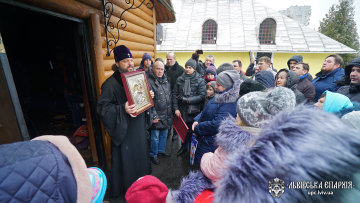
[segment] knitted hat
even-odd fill
[[[215,89],[216,81],[211,81],[207,83],[206,87],[210,86],[211,87],[213,88],[214,92],[216,92]]]
[[[270,71],[260,71],[256,73],[255,74],[255,80],[263,85],[267,88],[270,88],[275,86],[275,78],[272,72]]]
[[[91,182],[92,190],[92,199],[91,203],[100,202],[102,202],[104,198],[107,186],[107,181],[106,177],[104,173],[101,169],[94,167],[93,167],[86,169],[88,170],[88,174]]]
[[[294,108],[296,104],[296,100],[295,95],[291,89],[283,87],[277,87],[267,92],[261,92],[257,91],[255,92],[251,92],[239,98],[237,105],[237,113],[241,119],[247,126],[260,128],[264,124],[266,124],[271,117],[275,115],[281,111],[285,111],[290,110]]]
[[[196,64],[197,64],[195,60],[191,58],[192,59],[190,59],[185,63],[185,67],[188,66],[190,66],[194,68],[192,69],[196,69]]]
[[[151,54],[145,53],[144,52],[142,59],[143,60],[144,60],[148,59],[152,61],[152,59],[150,55]]]
[[[161,203],[165,203],[168,194],[168,190],[167,186],[158,179],[156,177],[149,175],[147,175],[140,178],[130,186],[125,195],[125,200],[126,198],[127,203],[147,203],[152,202]]]
[[[133,57],[130,51],[126,46],[122,45],[115,47],[113,51],[114,51],[114,57],[116,62],[118,62],[124,59],[129,58],[133,58]]]
[[[225,88],[227,89],[232,87],[235,81],[240,80],[240,76],[236,70],[227,70],[222,72],[217,76],[217,80],[216,81]]]
[[[213,74],[215,77],[217,76],[216,69],[213,63],[210,63],[210,65],[206,70],[205,74],[207,75],[209,73]]]
[[[260,91],[267,89],[260,83],[254,80],[250,79],[246,79],[240,86],[240,96],[242,96],[250,92],[259,91]]]
[[[354,111],[349,113],[348,113],[344,115],[341,119],[344,123],[356,129],[359,129],[360,131],[360,111]]]

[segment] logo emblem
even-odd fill
[[[273,197],[278,198],[284,193],[284,189],[285,189],[284,185],[284,181],[276,177],[277,178],[271,179],[270,179],[268,183],[269,183],[269,192]]]

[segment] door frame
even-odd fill
[[[94,69],[91,58],[90,39],[89,32],[91,31],[88,25],[89,19],[83,19],[66,15],[27,4],[14,1],[0,0],[1,3],[32,11],[38,13],[44,14],[63,19],[77,23],[78,30],[75,34],[79,34],[81,42],[77,42],[73,45],[77,48],[78,57],[78,65],[83,64],[83,70],[79,67],[82,80],[81,83],[83,91],[84,101],[87,121],[87,125],[89,130],[89,139],[91,147],[93,161],[97,162],[99,167],[105,167],[105,162],[104,147],[102,137],[102,133],[100,119],[96,112],[97,93],[95,80]],[[26,133],[21,132],[23,136],[26,135],[28,140],[29,138],[25,121],[21,110],[21,106],[17,97],[15,98],[18,100],[12,103],[19,105],[15,107],[22,119]],[[12,88],[10,92],[15,92],[16,96],[18,95],[16,89],[13,79],[12,81]],[[10,70],[10,66],[7,60],[8,69]],[[12,79],[11,70],[10,75]]]

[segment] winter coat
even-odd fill
[[[69,141],[67,137],[63,136],[40,136],[31,141],[26,141],[0,145],[0,155],[0,202],[90,202],[92,198],[92,189],[90,180],[85,162],[75,147]]]
[[[317,102],[320,97],[324,91],[325,92],[327,90],[334,92],[335,92],[340,88],[336,85],[336,81],[341,80],[344,75],[344,69],[343,69],[340,67],[331,72],[326,74],[323,74],[320,72],[316,74],[316,77],[312,82],[314,85],[316,91],[316,95],[314,99],[314,102]]]
[[[296,104],[299,104],[305,101],[306,98],[305,98],[304,94],[299,91],[297,87],[299,81],[299,77],[295,72],[285,69],[283,69],[279,71],[279,72],[283,70],[287,72],[287,78],[285,86],[286,87],[290,89],[295,93],[296,99]]]
[[[198,136],[198,141],[199,141],[195,156],[196,163],[200,163],[201,158],[204,153],[209,152],[214,152],[217,147],[214,142],[214,136],[218,133],[218,129],[221,123],[229,114],[234,117],[236,117],[236,112],[237,100],[239,96],[239,92],[240,88],[241,80],[237,80],[231,88],[221,93],[216,93],[213,99],[210,100],[200,114],[193,119],[199,123],[194,129],[194,133]]]
[[[174,88],[177,80],[183,73],[184,75],[184,68],[178,64],[177,60],[173,66],[169,66],[165,65],[165,72],[167,76],[169,83],[170,81],[171,90],[173,91]]]
[[[243,81],[248,80],[246,79],[250,79],[242,72],[240,72],[239,75],[240,75],[240,79]]]
[[[344,95],[348,97],[351,101],[360,102],[360,84],[351,84],[349,85],[340,87],[336,92]]]
[[[316,94],[314,85],[313,84],[307,77],[307,75],[302,75],[304,76],[301,76],[299,81],[297,85],[297,89],[302,93],[307,100],[309,102],[313,102]]]
[[[354,105],[351,107],[346,108],[342,109],[339,111],[334,114],[336,115],[340,118],[349,113],[355,111],[360,111],[360,103],[356,102],[351,103]]]
[[[172,98],[170,85],[165,74],[163,76],[161,79],[156,76],[151,69],[148,73],[149,75],[148,80],[150,88],[153,90],[154,94],[154,106],[152,109],[152,117],[154,118],[158,118],[160,122],[156,123],[152,123],[151,129],[166,129],[171,127],[173,119],[172,102]]]
[[[194,73],[190,75],[186,75],[185,73],[177,79],[174,89],[172,102],[173,100],[173,110],[180,110],[182,117],[186,123],[190,123],[193,122],[193,119],[198,113],[200,113],[201,109],[206,93],[206,86],[204,81],[196,71]],[[186,78],[190,78],[190,85],[191,91],[189,96],[185,96],[184,93],[184,88],[185,80]],[[190,110],[190,108],[196,108],[200,110],[196,114],[187,114]]]
[[[214,202],[315,202],[357,202],[360,198],[359,175],[360,163],[360,159],[358,151],[360,147],[359,131],[350,128],[341,122],[341,120],[330,114],[301,106],[290,112],[284,112],[277,115],[268,126],[262,129],[262,133],[250,149],[244,149],[240,150],[231,157],[228,162],[228,169],[224,174],[220,183],[220,187],[216,189]],[[310,188],[289,188],[288,185],[293,181],[306,181],[323,181],[324,185],[326,181],[352,181],[351,189],[331,189],[334,195],[307,195]],[[274,179],[276,177],[284,181],[284,191],[279,198],[274,198],[269,192],[269,180]],[[318,189],[321,191],[326,189]]]

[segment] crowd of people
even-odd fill
[[[143,194],[151,194],[152,201],[161,202],[224,202],[275,201],[269,191],[268,181],[276,177],[286,181],[354,181],[354,189],[349,191],[336,191],[336,196],[312,196],[306,195],[303,188],[285,193],[281,196],[282,200],[301,201],[308,199],[312,201],[324,200],[333,198],[337,201],[358,199],[360,192],[356,184],[360,163],[359,145],[360,107],[360,58],[355,59],[344,67],[342,58],[338,55],[329,55],[325,59],[320,72],[316,74],[314,79],[309,72],[310,68],[301,55],[295,55],[288,60],[287,67],[278,71],[272,66],[271,59],[266,56],[258,58],[243,72],[241,59],[215,67],[215,56],[207,55],[204,63],[199,60],[200,50],[195,51],[183,67],[179,65],[173,52],[167,53],[165,63],[159,57],[154,63],[148,54],[144,54],[140,69],[146,71],[155,105],[145,113],[135,116],[132,108],[128,105],[123,93],[115,91],[121,88],[121,81],[116,79],[122,73],[135,70],[133,63],[122,62],[132,59],[130,51],[123,45],[114,50],[117,69],[102,87],[102,95],[98,103],[99,112],[115,146],[127,157],[120,159],[113,155],[112,163],[123,169],[111,170],[121,175],[121,179],[110,179],[123,187],[121,194],[125,194],[128,202],[139,202],[141,198],[150,198]],[[190,130],[176,155],[188,154],[191,138],[194,134],[198,142],[195,155],[195,170],[183,179],[179,188],[170,190],[159,180],[149,175],[147,158],[154,164],[161,164],[157,156],[169,156],[165,149],[167,136],[172,130],[173,117],[181,117]],[[150,131],[149,153],[138,148],[145,147],[145,131]],[[110,80],[117,82],[116,87],[108,96],[106,87]],[[126,140],[136,136],[143,144],[127,143]],[[113,194],[120,194],[118,187],[112,186]],[[131,146],[136,150],[136,155],[129,155],[126,151],[132,151]],[[131,125],[135,120],[142,118],[141,122]],[[118,128],[122,128],[120,133],[114,132]],[[118,101],[117,94],[123,95]],[[136,187],[136,195],[132,194]],[[128,169],[132,175],[127,174]]]
[[[275,202],[277,197],[284,202],[322,201],[345,202],[355,202],[360,199],[360,60],[358,57],[344,66],[342,58],[336,54],[326,57],[319,73],[313,78],[309,72],[310,68],[301,55],[295,55],[288,60],[286,68],[275,70],[269,57],[264,56],[252,61],[247,70],[243,71],[241,59],[235,59],[230,63],[225,63],[215,68],[215,56],[207,55],[204,63],[198,59],[202,50],[195,51],[183,67],[176,61],[175,53],[171,52],[167,53],[165,62],[159,57],[154,62],[149,54],[145,53],[138,70],[145,70],[154,106],[144,112],[138,113],[135,104],[129,105],[121,74],[136,70],[131,52],[126,46],[122,45],[114,48],[114,73],[103,83],[97,109],[106,130],[111,138],[111,170],[109,180],[112,197],[124,196],[129,203],[134,202]],[[159,156],[168,157],[166,146],[168,134],[176,134],[172,127],[174,117],[181,117],[189,128],[186,138],[177,152],[177,156],[188,155],[192,135],[196,137],[198,143],[195,154],[195,170],[183,177],[179,188],[168,189],[166,185],[151,175],[151,164],[160,164]],[[309,195],[309,187],[287,188],[280,193],[277,187],[275,197],[268,182],[273,179],[283,181],[283,188],[292,182],[313,181],[351,182],[351,186],[346,188],[325,188],[323,192],[329,192],[333,195]]]

